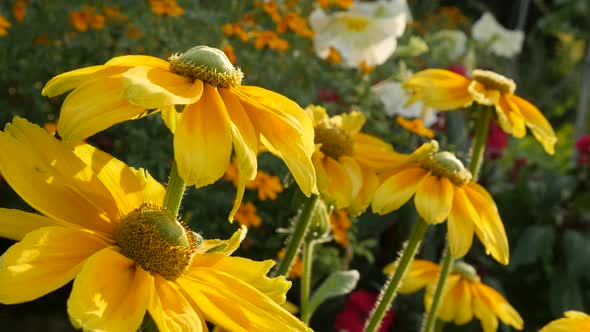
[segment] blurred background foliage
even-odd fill
[[[402,128],[393,117],[387,116],[379,98],[370,90],[372,85],[389,78],[403,78],[407,71],[433,67],[488,68],[515,79],[519,94],[539,107],[552,124],[559,138],[555,156],[548,156],[530,135],[520,141],[503,135],[498,141],[491,138],[481,182],[495,197],[511,244],[511,261],[507,269],[489,259],[477,244],[465,259],[476,267],[485,282],[500,291],[525,319],[525,331],[534,331],[566,310],[590,311],[590,139],[580,135],[588,131],[587,123],[575,126],[584,69],[584,59],[590,34],[590,3],[578,0],[462,1],[409,1],[413,19],[398,42],[398,52],[378,68],[346,68],[316,56],[306,18],[317,5],[316,1],[277,1],[275,8],[262,1],[128,0],[113,1],[5,0],[0,7],[0,98],[0,125],[18,115],[53,131],[63,97],[48,99],[41,95],[41,89],[50,78],[67,70],[104,63],[112,57],[127,54],[146,54],[163,58],[201,44],[220,48],[245,72],[244,84],[261,86],[284,94],[304,107],[312,103],[325,106],[331,114],[360,110],[368,119],[364,130],[391,142],[399,151],[408,152],[426,139]],[[382,267],[394,259],[416,217],[411,205],[398,212],[381,217],[368,212],[350,220],[344,213],[332,216],[335,241],[322,245],[316,257],[314,281],[315,285],[332,271],[352,268],[362,271],[358,288],[377,292],[383,283]],[[288,227],[302,197],[291,183],[285,166],[272,155],[260,156],[260,175],[247,192],[238,220],[251,228],[238,254],[256,259],[276,258],[286,236],[279,231]],[[157,115],[137,121],[125,122],[89,138],[89,142],[134,166],[148,169],[159,181],[166,182],[172,158],[172,136]],[[236,191],[229,173],[225,179],[200,190],[189,189],[180,212],[193,229],[207,237],[226,237],[238,227],[225,221]],[[469,35],[474,22],[488,10],[506,27],[526,32],[522,53],[510,59],[497,57],[468,37],[467,52],[453,58],[435,33],[442,29],[458,29]],[[14,306],[0,306],[0,324],[25,331],[70,329],[65,310],[66,288],[32,303]],[[462,112],[440,113],[432,128],[441,144],[466,160],[471,132],[469,115]],[[402,296],[394,303],[394,319],[391,331],[414,331],[419,324],[423,312],[422,293]],[[314,316],[311,326],[318,331],[333,331],[335,317],[344,307],[346,296],[327,302]],[[437,262],[444,244],[444,230],[441,226],[430,229],[418,256]],[[5,182],[0,182],[0,206],[27,208]],[[420,37],[430,48],[425,52],[399,52],[411,45],[411,37]],[[458,328],[447,323],[447,331],[479,331],[479,323],[475,321]],[[297,304],[298,280],[295,274],[290,299]],[[13,243],[2,239],[2,251]],[[501,331],[511,330],[503,325]]]

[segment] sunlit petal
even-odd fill
[[[417,190],[414,200],[416,208],[420,216],[428,223],[440,223],[447,219],[453,203],[453,185],[446,177],[430,176],[426,177]]]
[[[410,199],[418,189],[423,180],[426,178],[429,172],[419,167],[413,167],[404,169],[393,175],[380,185],[376,191],[373,199],[372,206],[373,211],[380,214],[385,214],[398,209]]]

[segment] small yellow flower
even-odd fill
[[[247,227],[254,227],[256,228],[260,226],[262,221],[261,217],[257,214],[256,210],[256,206],[251,202],[247,202],[241,204],[235,216],[235,220],[236,219],[240,225]]]
[[[424,127],[423,120],[418,118],[410,120],[405,118],[401,116],[397,116],[396,120],[399,125],[405,129],[420,136],[426,137],[431,139],[434,138],[434,130]]]
[[[342,60],[342,58],[340,54],[335,48],[331,47],[330,46],[328,55],[326,59],[329,62],[333,64],[340,64]]]
[[[574,311],[568,311],[564,313],[565,317],[553,321],[548,324],[542,328],[539,332],[590,332],[590,316],[582,312]]]
[[[439,153],[437,141],[432,141],[424,144],[413,153],[399,158],[398,162],[391,164],[389,170],[383,171],[388,176],[375,192],[372,207],[376,213],[385,214],[398,209],[414,196],[414,204],[419,215],[429,224],[436,224],[441,223],[448,219],[448,239],[451,253],[454,258],[463,257],[471,247],[474,232],[485,247],[487,253],[492,255],[499,263],[508,264],[509,260],[509,254],[508,243],[503,225],[494,200],[484,188],[471,180],[471,174],[454,155],[445,151]]]
[[[9,29],[12,25],[4,16],[0,15],[0,36],[4,36],[8,34],[8,27]]]
[[[310,331],[310,329],[280,306],[291,283],[282,278],[269,278],[265,275],[274,264],[272,260],[257,262],[243,258],[230,256],[238,247],[245,234],[244,227],[228,240],[203,240],[161,207],[165,196],[165,188],[144,171],[132,169],[122,162],[88,144],[70,144],[61,142],[39,127],[16,117],[0,134],[0,174],[23,199],[42,214],[10,209],[0,209],[0,235],[18,241],[3,254],[0,263],[0,304],[15,304],[35,300],[74,280],[67,307],[70,319],[75,328],[87,331],[137,331],[146,313],[150,314],[160,331],[207,331],[205,319],[230,331],[267,331],[277,329],[283,331]]]
[[[52,97],[74,89],[63,102],[57,131],[66,140],[79,140],[90,136],[117,123],[137,118],[160,111],[164,121],[174,134],[174,154],[179,173],[187,184],[200,187],[213,183],[223,176],[229,165],[233,147],[237,159],[240,179],[235,204],[230,214],[230,220],[240,204],[245,188],[245,183],[256,176],[258,146],[263,145],[270,151],[284,160],[304,193],[308,195],[316,191],[315,174],[311,160],[314,149],[312,122],[304,111],[296,103],[281,95],[258,87],[240,85],[243,74],[239,69],[234,67],[222,51],[204,46],[198,46],[181,55],[173,55],[169,62],[150,56],[124,56],[113,58],[105,64],[74,70],[57,76],[50,80],[42,91],[43,95]],[[177,105],[184,108],[181,113],[176,111]]]
[[[443,111],[456,109],[469,106],[474,102],[484,105],[495,107],[498,123],[505,132],[519,138],[525,137],[527,126],[534,136],[543,146],[546,152],[550,154],[554,154],[554,148],[557,138],[550,124],[538,109],[526,100],[513,94],[516,88],[515,82],[494,72],[476,69],[472,72],[472,80],[448,70],[436,69],[428,69],[417,73],[404,83],[404,87],[412,96],[408,101],[407,105],[419,100],[429,107]]]
[[[463,262],[456,262],[449,275],[442,295],[438,318],[447,322],[453,322],[459,326],[469,322],[475,317],[480,320],[484,332],[496,332],[498,327],[498,319],[518,330],[523,330],[523,320],[516,310],[511,306],[505,298],[492,288],[482,283],[474,268]],[[440,271],[440,266],[431,262],[417,259],[412,262],[399,290],[401,294],[415,293],[426,286],[424,301],[426,310],[430,310],[433,295]],[[397,264],[393,263],[385,267],[384,272],[390,275],[395,269]]]
[[[364,74],[368,74],[372,73],[375,69],[376,68],[375,66],[371,66],[367,65],[367,62],[363,60],[360,65],[360,71]]]
[[[352,215],[357,215],[363,212],[368,206],[379,183],[376,172],[381,167],[397,160],[397,154],[390,145],[375,137],[360,132],[365,120],[364,114],[356,112],[329,117],[326,111],[323,107],[311,105],[306,108],[314,123],[316,150],[312,158],[318,179],[318,189],[329,204],[333,204],[338,209],[347,208]]]
[[[330,216],[330,220],[332,228],[332,233],[335,242],[339,243],[343,247],[347,247],[349,243],[347,232],[352,226],[350,219],[346,210],[342,209],[340,210],[333,210]]]

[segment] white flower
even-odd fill
[[[375,66],[384,63],[395,51],[397,44],[397,38],[402,35],[407,22],[411,17],[406,0],[395,0],[391,1],[367,2],[356,2],[347,10],[328,15],[320,8],[313,11],[309,19],[310,25],[314,32],[314,48],[319,57],[327,58],[331,46],[337,50],[342,57],[344,65],[350,67],[359,67],[364,60],[365,66]]]
[[[434,44],[433,49],[434,57],[441,56],[451,61],[454,61],[465,53],[467,48],[467,37],[464,32],[457,30],[448,30],[441,30],[433,34],[430,38],[430,42]]]
[[[384,81],[372,87],[372,91],[377,95],[385,107],[385,113],[389,116],[399,115],[405,118],[421,118],[425,127],[430,127],[437,121],[436,112],[425,107],[422,102],[418,101],[406,107],[404,106],[408,100],[410,98],[399,82],[388,80],[390,81]]]
[[[472,27],[472,35],[474,39],[487,45],[489,45],[491,52],[497,55],[510,58],[521,52],[524,38],[524,32],[519,30],[509,30],[500,25],[495,19],[493,15],[486,11],[482,16]]]

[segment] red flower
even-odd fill
[[[577,139],[575,143],[578,154],[578,158],[577,163],[580,166],[585,164],[589,162],[590,156],[590,135],[588,134],[583,134]]]
[[[325,102],[335,103],[339,103],[341,99],[340,95],[336,91],[329,89],[320,89],[318,93],[318,95],[319,99]]]
[[[464,66],[459,64],[455,64],[450,66],[447,69],[463,76],[467,76],[466,74],[466,70]]]
[[[335,329],[338,331],[355,332],[362,332],[366,321],[377,300],[378,294],[373,292],[362,290],[358,290],[351,293],[345,306],[343,311],[337,315],[335,323]],[[393,312],[390,308],[386,314],[378,331],[380,332],[384,332],[388,330],[392,323],[393,317]]]
[[[501,157],[503,150],[507,147],[508,143],[508,136],[499,126],[494,120],[490,124],[490,129],[486,145],[486,157],[489,159],[496,159]]]

